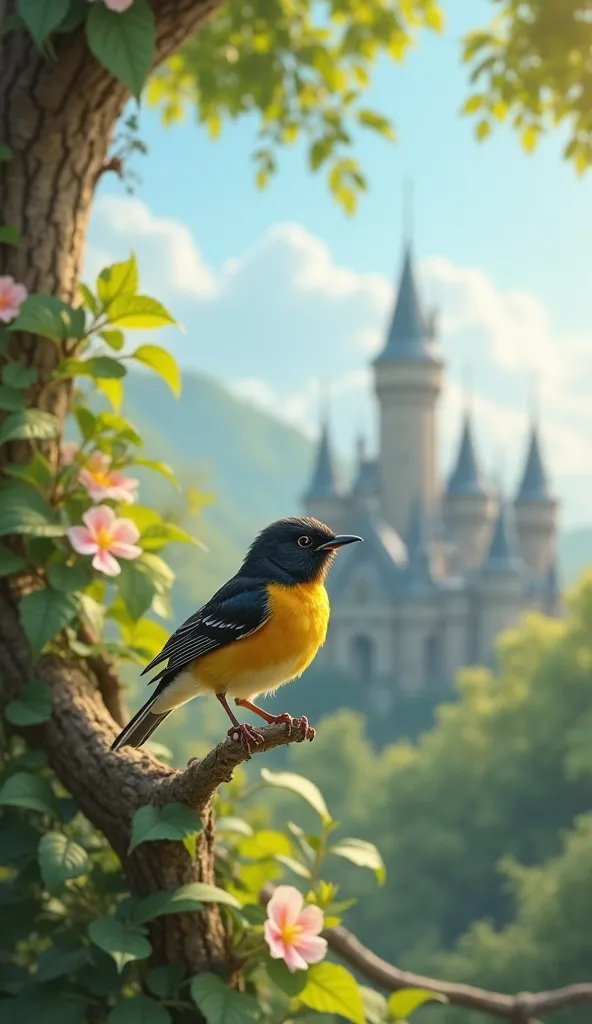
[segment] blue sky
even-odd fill
[[[443,348],[449,363],[448,387],[442,404],[441,445],[443,463],[449,462],[456,440],[463,374],[468,363],[473,367],[475,416],[482,421],[480,445],[487,468],[513,485],[522,453],[529,380],[537,373],[550,463],[566,505],[566,523],[592,520],[589,480],[592,416],[587,409],[592,379],[592,331],[590,272],[592,265],[592,177],[581,179],[561,159],[561,137],[549,138],[531,158],[522,152],[516,138],[504,127],[485,143],[474,142],[471,120],[458,115],[467,91],[467,73],[460,63],[461,33],[490,19],[494,5],[488,0],[448,0],[446,36],[423,35],[404,66],[379,65],[368,104],[394,118],[399,144],[393,145],[362,132],[356,140],[356,152],[371,185],[354,219],[346,218],[329,195],[324,179],[309,173],[300,147],[281,153],[279,175],[265,193],[254,189],[251,157],[255,127],[248,121],[228,126],[215,143],[192,121],[165,131],[154,112],[143,111],[140,128],[151,153],[137,164],[144,183],[130,200],[112,178],[104,179],[90,233],[89,270],[106,258],[122,258],[133,243],[148,285],[166,299],[187,326],[186,339],[168,338],[181,364],[213,373],[242,394],[308,429],[314,416],[316,378],[333,376],[335,435],[342,452],[352,448],[353,435],[362,425],[372,437],[376,422],[365,369],[380,342],[389,311],[401,253],[403,181],[410,176],[415,181],[414,236],[424,296],[443,307]]]

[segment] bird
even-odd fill
[[[253,712],[268,723],[285,723],[289,732],[299,723],[305,738],[313,740],[315,733],[305,717],[297,719],[288,714],[272,715],[252,702],[257,696],[275,691],[281,685],[300,676],[313,660],[326,638],[330,609],[325,581],[338,549],[363,539],[355,535],[336,535],[328,526],[313,517],[293,516],[271,523],[257,535],[249,548],[238,572],[205,604],[176,629],[157,656],[143,669],[142,676],[165,663],[149,682],[158,684],[154,692],[113,742],[111,749],[116,751],[126,746],[140,747],[173,710],[197,696],[214,694],[233,724],[226,735],[241,745],[248,759],[254,747],[264,742],[262,731],[239,721],[228,701]]]

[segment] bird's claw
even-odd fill
[[[315,729],[309,725],[308,720],[305,716],[297,717],[293,717],[288,712],[274,717],[274,722],[280,724],[284,723],[287,727],[287,736],[290,737],[294,729],[302,730],[303,736],[297,741],[302,743],[305,739],[311,741],[315,739]]]
[[[264,742],[264,736],[259,730],[248,724],[241,724],[230,728],[227,735],[232,741],[240,743],[246,755],[247,759],[250,759],[251,753],[251,744],[258,746]]]

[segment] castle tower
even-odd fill
[[[419,500],[428,509],[433,507],[437,493],[436,404],[441,389],[443,362],[437,350],[434,318],[424,316],[419,302],[414,275],[411,247],[406,245],[401,279],[394,312],[384,348],[374,363],[374,383],[380,409],[380,450],[378,464],[378,486],[382,517],[402,536],[406,536],[409,530],[412,510]]]
[[[365,438],[361,435],[357,438],[356,453],[356,469],[352,489],[352,498],[354,506],[358,509],[363,507],[372,513],[378,513],[377,478],[377,466],[375,460],[367,457]]]
[[[492,507],[491,497],[481,476],[475,451],[470,414],[468,409],[465,413],[457,460],[448,482],[445,500],[445,515],[450,534],[455,546],[455,565],[458,571],[462,572],[476,568],[482,563],[490,535]]]
[[[335,532],[339,532],[343,527],[344,509],[344,500],[340,490],[334,466],[330,441],[328,420],[326,417],[322,423],[310,485],[304,496],[305,507],[307,514],[313,516],[331,527]]]
[[[483,664],[492,664],[495,651],[495,642],[498,634],[516,624],[521,610],[524,604],[524,588],[520,561],[516,554],[514,537],[508,509],[504,500],[500,497],[498,513],[488,553],[479,575],[478,586],[480,611],[478,637],[478,661]]]
[[[555,542],[557,523],[557,502],[550,488],[543,461],[537,424],[534,420],[531,427],[527,457],[521,481],[515,501],[515,513],[520,551],[526,564],[538,578],[545,579],[554,557]]]

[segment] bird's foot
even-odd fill
[[[248,759],[250,759],[251,753],[251,744],[258,746],[264,742],[263,734],[259,730],[248,724],[240,724],[230,728],[227,735],[232,741],[240,743]]]
[[[309,725],[308,720],[305,716],[297,717],[293,717],[287,712],[277,716],[273,716],[273,723],[285,723],[287,727],[287,735],[291,736],[293,729],[301,729],[303,732],[303,737],[297,742],[301,742],[306,739],[310,741],[314,740],[316,734],[314,728]]]

